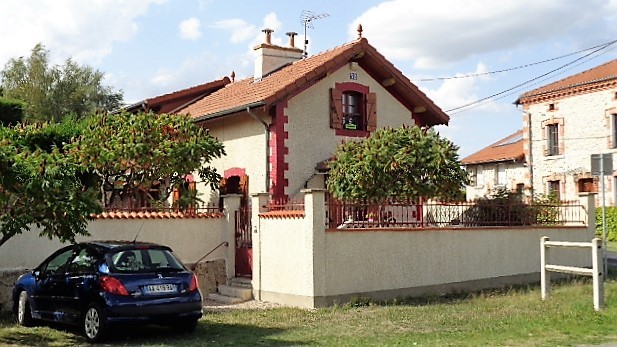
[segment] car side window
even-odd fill
[[[95,272],[97,267],[97,262],[98,258],[96,252],[89,248],[83,248],[71,261],[69,267],[69,271],[72,273],[77,273],[79,274]]]
[[[46,275],[52,275],[58,273],[64,273],[68,268],[68,262],[74,252],[73,248],[69,248],[50,259],[42,272]]]

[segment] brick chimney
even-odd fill
[[[278,46],[271,43],[271,35],[274,31],[270,29],[264,29],[261,31],[265,33],[265,42],[255,47],[255,64],[254,79],[259,80],[270,73],[288,64],[302,59],[303,53],[302,49],[296,48],[294,44],[294,38],[298,33],[290,32],[286,33],[289,38],[289,47],[284,47]]]

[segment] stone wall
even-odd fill
[[[201,292],[205,299],[210,293],[216,293],[218,285],[223,284],[227,284],[226,269],[226,264],[224,259],[219,259],[217,260],[200,262],[196,265],[192,264],[188,267],[197,275]]]
[[[31,270],[25,269],[11,269],[9,270],[0,270],[0,311],[8,311],[12,309],[11,295],[13,286],[18,277],[23,274]]]

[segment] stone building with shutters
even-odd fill
[[[580,192],[598,192],[601,185],[599,177],[591,174],[591,154],[613,154],[613,168],[617,167],[616,163],[617,157],[617,60],[613,60],[590,69],[522,94],[515,103],[523,107],[523,132],[525,160],[529,164],[524,186],[533,187],[533,194],[554,194],[563,200],[575,200]],[[604,178],[607,205],[617,205],[617,172]],[[596,194],[596,204],[601,205],[601,194]]]
[[[461,162],[469,174],[470,182],[466,187],[466,199],[469,201],[488,196],[501,188],[509,192],[516,192],[522,195],[530,188],[525,186],[525,174],[527,170],[523,148],[523,132],[520,130],[462,159]]]
[[[255,47],[255,67],[253,76],[236,80],[233,73],[228,82],[215,90],[180,107],[175,108],[173,112],[190,115],[198,125],[209,128],[209,133],[224,144],[226,155],[212,163],[223,177],[221,191],[212,191],[205,183],[195,183],[202,199],[213,203],[218,201],[220,193],[241,193],[245,198],[254,193],[269,192],[274,199],[300,199],[301,190],[308,188],[324,188],[324,162],[331,158],[337,146],[343,141],[367,137],[379,127],[398,127],[402,125],[428,127],[448,123],[449,117],[365,39],[359,26],[358,39],[312,56],[304,57],[303,51],[294,45],[295,33],[288,33],[290,43],[284,47],[271,43],[272,30],[264,29],[265,41]]]

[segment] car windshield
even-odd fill
[[[125,249],[117,251],[109,255],[109,267],[115,272],[121,273],[150,272],[165,272],[184,271],[184,267],[171,252],[165,249],[151,248],[143,249]]]

